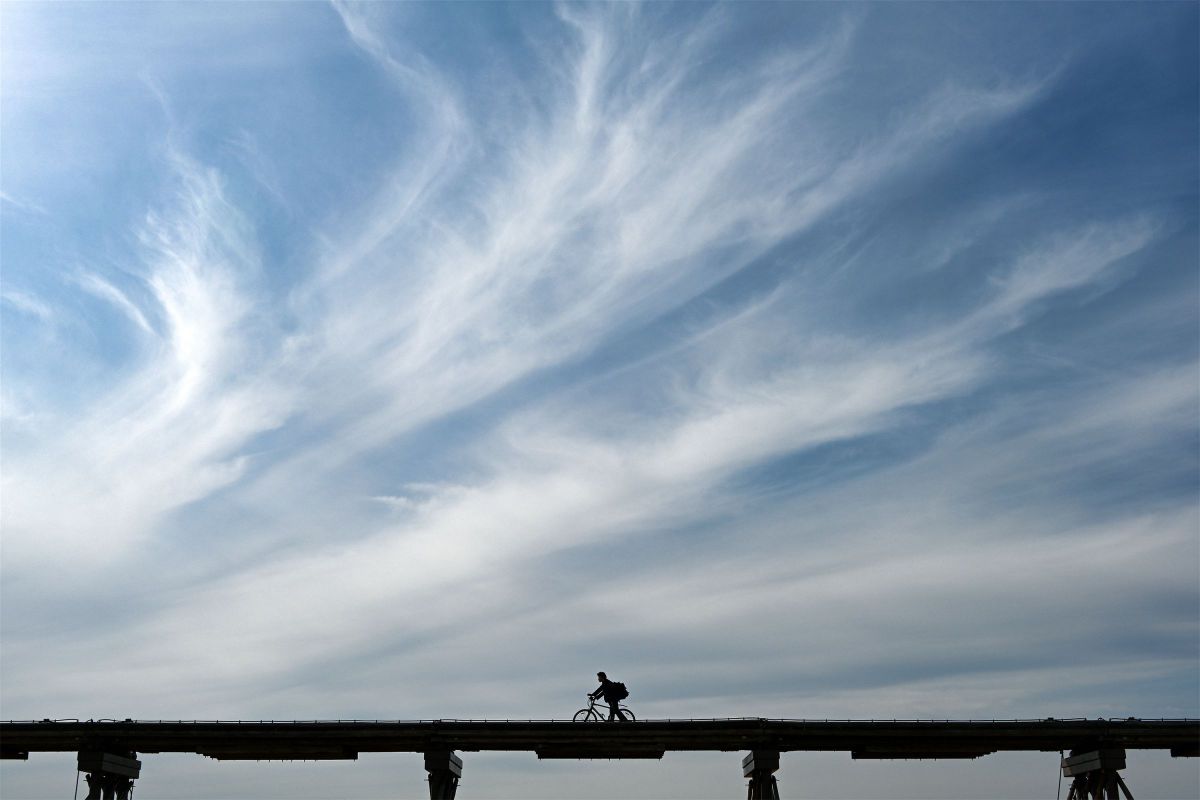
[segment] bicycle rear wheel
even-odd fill
[[[596,721],[600,718],[592,708],[584,708],[576,712],[571,720],[577,722],[582,721]]]
[[[636,718],[634,714],[631,710],[627,708],[622,706],[619,710],[626,720],[631,721],[636,721]]]

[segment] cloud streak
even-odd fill
[[[256,357],[245,338],[255,327],[242,283],[257,269],[252,245],[242,235],[242,222],[225,200],[216,174],[181,160],[176,208],[168,216],[150,215],[139,233],[147,262],[139,267],[143,289],[152,300],[144,310],[104,278],[87,274],[78,281],[82,289],[118,307],[147,339],[142,362],[118,385],[93,397],[80,416],[67,422],[36,450],[14,454],[21,466],[5,475],[6,558],[25,567],[43,568],[51,562],[99,565],[128,556],[127,548],[143,543],[166,513],[235,481],[245,460],[238,452],[249,437],[279,425],[287,411],[287,395],[266,376],[246,371]]]

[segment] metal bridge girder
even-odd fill
[[[221,759],[354,759],[360,753],[424,753],[433,800],[454,798],[461,775],[462,760],[453,751],[535,752],[539,758],[661,758],[665,751],[752,751],[744,766],[752,799],[775,800],[779,795],[775,776],[781,751],[847,751],[857,758],[975,758],[990,752],[1071,750],[1066,776],[1075,778],[1075,800],[1119,800],[1118,791],[1130,796],[1119,773],[1125,749],[1169,750],[1173,757],[1200,756],[1200,720],[1055,720],[778,720],[739,718],[705,720],[648,720],[626,725],[588,725],[561,720],[523,721],[453,720],[421,721],[179,721],[87,720],[0,722],[0,758],[26,759],[33,752],[79,752],[81,769],[89,772],[89,800],[125,800],[141,766],[134,753],[195,753]]]

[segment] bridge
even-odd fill
[[[308,760],[355,759],[361,753],[403,752],[424,754],[431,800],[453,800],[463,768],[460,752],[525,751],[544,759],[659,759],[668,751],[746,751],[742,766],[750,800],[779,800],[775,773],[781,751],[845,751],[856,759],[971,759],[1002,751],[1063,751],[1062,774],[1073,779],[1069,799],[1080,800],[1133,800],[1120,772],[1128,749],[1166,750],[1176,757],[1200,757],[1200,720],[1087,720],[783,720],[735,718],[703,720],[654,720],[611,724],[561,721],[434,720],[430,721],[235,721],[53,720],[0,722],[0,758],[25,759],[36,752],[77,752],[79,770],[87,774],[88,800],[128,800],[133,781],[140,776],[142,754],[193,753],[221,760]]]

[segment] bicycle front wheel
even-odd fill
[[[600,719],[593,709],[586,708],[578,711],[574,714],[573,719],[574,722],[585,721],[594,721]]]

